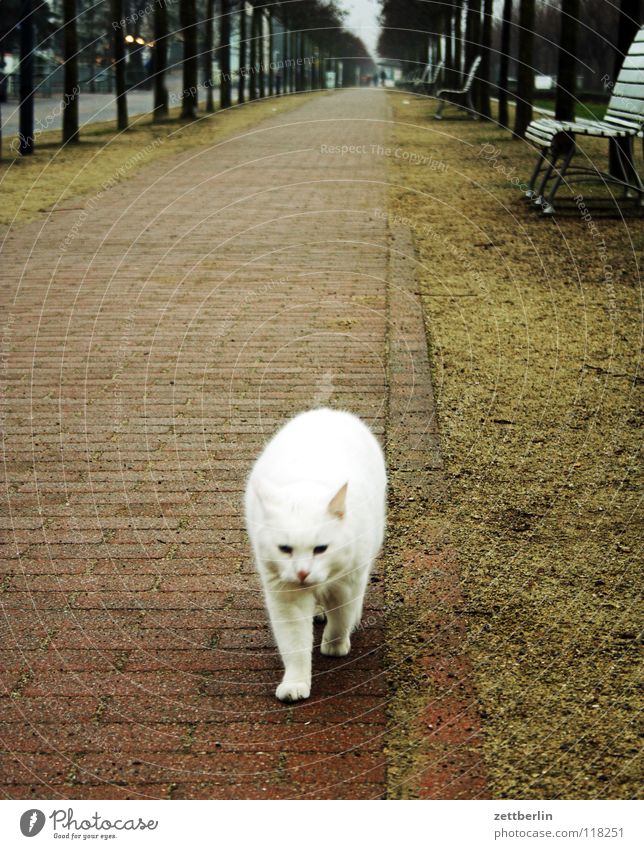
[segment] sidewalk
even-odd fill
[[[413,281],[413,247],[407,234],[387,229],[386,157],[370,153],[372,145],[386,145],[389,115],[386,93],[376,90],[323,95],[235,140],[151,166],[107,193],[88,215],[81,201],[10,233],[2,252],[11,283],[3,341],[6,382],[4,524],[6,529],[1,589],[2,676],[0,777],[3,795],[13,798],[378,798],[405,782],[423,796],[474,796],[484,787],[477,755],[458,756],[472,741],[472,692],[451,695],[440,707],[446,720],[420,715],[402,727],[396,704],[398,623],[386,594],[406,595],[400,584],[437,566],[412,531],[440,489],[441,472],[423,327]],[[391,553],[373,576],[361,629],[346,660],[315,657],[312,699],[293,706],[280,705],[272,695],[281,671],[245,538],[241,508],[245,476],[261,446],[277,425],[302,408],[327,404],[349,409],[365,418],[387,445],[392,483]],[[431,665],[419,644],[415,658],[435,685],[466,662],[457,656],[457,618],[439,623],[448,635]],[[442,593],[457,604],[457,567],[442,562],[436,572]],[[443,723],[451,732],[438,739],[443,757],[422,736]],[[399,742],[388,759],[386,746],[394,736]],[[321,152],[346,144],[348,152]]]

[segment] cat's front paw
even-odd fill
[[[340,657],[348,655],[351,647],[350,638],[347,637],[343,639],[329,640],[323,639],[320,648],[321,654],[328,656],[338,656]]]
[[[288,682],[284,681],[277,687],[276,696],[279,700],[286,702],[293,702],[308,698],[310,694],[310,682],[301,681],[293,682]]]

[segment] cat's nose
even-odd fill
[[[304,583],[305,579],[309,576],[309,571],[305,569],[302,568],[297,571],[297,576],[301,583]]]

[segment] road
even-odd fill
[[[93,123],[116,119],[115,94],[94,93],[82,93],[79,99],[79,120],[81,128]],[[34,119],[36,134],[48,130],[60,130],[62,126],[62,97],[36,98],[34,110],[35,114]],[[153,90],[134,89],[128,93],[128,110],[130,117],[151,112],[153,105]],[[18,101],[12,100],[2,106],[2,135],[6,139],[18,134],[20,121]],[[180,104],[182,85],[181,73],[168,75],[167,84],[171,106]]]

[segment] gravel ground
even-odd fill
[[[453,112],[440,123],[433,120],[433,101],[392,93],[395,123],[390,159],[391,217],[414,230],[447,479],[447,493],[430,523],[436,539],[447,533],[461,561],[470,654],[483,723],[485,756],[493,796],[500,798],[631,798],[641,794],[641,755],[636,726],[641,703],[638,628],[642,620],[638,520],[639,484],[637,466],[641,417],[640,341],[642,328],[639,260],[644,241],[641,223],[629,204],[624,218],[580,185],[562,193],[561,213],[551,220],[540,217],[521,200],[520,182],[528,180],[535,152],[494,125],[471,121]],[[585,156],[605,163],[606,142],[592,141],[583,147]]]

